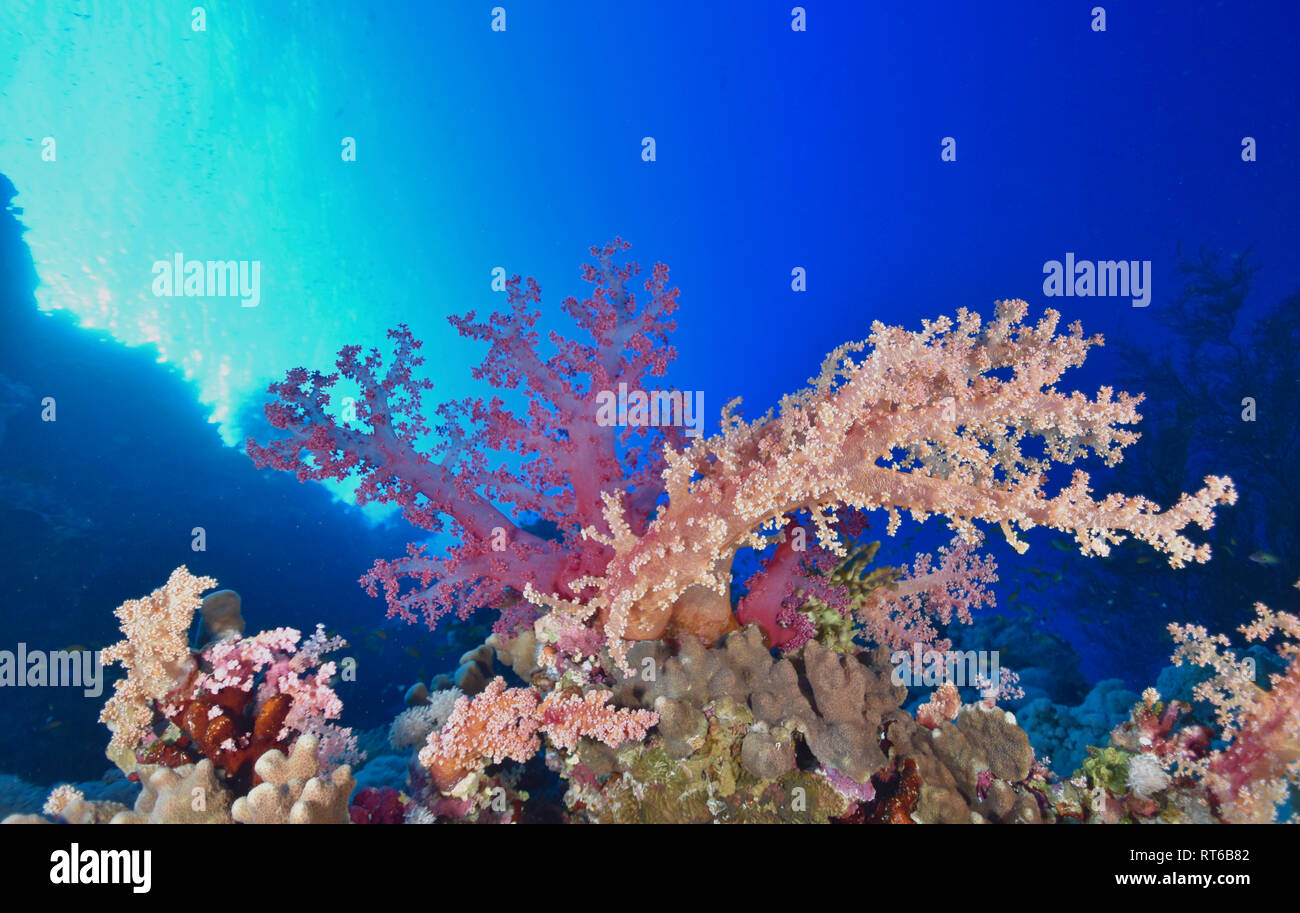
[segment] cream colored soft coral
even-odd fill
[[[187,634],[194,615],[201,605],[200,593],[217,586],[214,578],[193,576],[184,565],[172,571],[166,584],[146,597],[126,601],[115,610],[125,639],[102,650],[103,664],[120,663],[127,671],[127,677],[116,683],[114,692],[101,711],[100,718],[111,730],[110,757],[126,758],[140,742],[154,718],[153,702],[163,700],[195,670]]]

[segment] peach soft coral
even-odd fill
[[[919,333],[875,323],[870,339],[832,351],[809,389],[783,399],[779,412],[748,423],[724,409],[722,432],[680,450],[665,447],[667,503],[642,534],[630,527],[620,493],[606,492],[605,520],[612,536],[590,527],[585,534],[608,545],[614,554],[602,576],[581,581],[598,592],[582,604],[529,588],[530,598],[563,611],[597,616],[620,663],[623,641],[657,638],[677,628],[713,640],[731,626],[731,565],[738,548],[766,546],[763,529],[779,529],[795,512],[808,511],[823,547],[843,553],[834,525],[838,510],[883,508],[894,533],[905,511],[918,520],[941,514],[964,540],[976,541],[976,521],[996,524],[1018,552],[1029,547],[1017,533],[1040,525],[1070,533],[1083,554],[1104,555],[1128,533],[1166,554],[1172,567],[1209,560],[1209,545],[1195,545],[1181,533],[1190,524],[1210,528],[1216,505],[1236,502],[1231,479],[1208,476],[1202,489],[1165,510],[1145,498],[1112,494],[1094,501],[1089,474],[1079,469],[1055,495],[1047,492],[1049,471],[1094,455],[1113,466],[1138,435],[1125,427],[1137,423],[1139,398],[1103,387],[1095,399],[1054,387],[1066,369],[1080,365],[1101,337],[1085,337],[1077,323],[1058,334],[1059,313],[1049,309],[1035,325],[1025,324],[1028,305],[1022,301],[1003,301],[987,326],[970,311],[924,323]]]

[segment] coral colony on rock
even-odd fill
[[[8,824],[834,823],[1059,824],[1063,841],[1125,832],[1068,825],[1300,822],[1300,611],[1295,514],[1300,418],[1300,284],[1289,274],[1300,186],[1255,150],[1288,148],[1281,115],[1202,42],[1205,29],[1227,29],[1271,84],[1295,84],[1292,48],[1275,49],[1217,4],[1178,5],[1201,29],[1192,36],[1168,13],[1125,11],[1125,23],[1016,1],[977,29],[961,3],[937,25],[870,4],[809,4],[778,15],[755,4],[529,4],[504,5],[339,3],[347,15],[288,0],[117,17],[92,5],[7,0],[0,12],[0,575],[0,820]],[[931,82],[932,62],[1021,47],[1016,64]],[[1096,99],[1063,134],[1038,113],[1085,89]],[[1148,79],[1158,130],[1112,103]],[[1187,163],[1147,170],[1150,150],[1175,134]],[[0,828],[19,843],[68,830]],[[72,834],[166,834],[142,827]]]
[[[1222,635],[1174,623],[1175,661],[1209,669],[1195,695],[1214,706],[1215,726],[1183,721],[1190,706],[1150,688],[1076,771],[1054,772],[1001,701],[1023,695],[1011,670],[976,666],[941,633],[992,602],[995,562],[979,549],[990,526],[1023,555],[1022,531],[1045,526],[1068,535],[1082,555],[1103,556],[1131,536],[1177,568],[1212,557],[1184,533],[1213,526],[1216,509],[1237,501],[1232,480],[1215,475],[1165,509],[1140,496],[1093,494],[1090,474],[1078,467],[1053,490],[1052,475],[1091,459],[1113,466],[1135,440],[1141,396],[1102,387],[1093,397],[1056,386],[1101,341],[1049,309],[1032,321],[1025,301],[999,301],[989,320],[965,309],[909,329],[875,323],[868,339],[831,351],[810,384],[755,421],[726,405],[720,434],[689,440],[678,426],[657,427],[647,400],[630,403],[621,426],[601,420],[597,400],[605,390],[648,388],[675,356],[670,341],[678,295],[661,263],[643,281],[618,239],[592,251],[589,297],[564,301],[578,338],[550,334],[550,356],[540,352],[538,284],[511,278],[504,312],[451,318],[460,334],[487,347],[473,374],[495,393],[433,406],[420,343],[404,325],[390,331],[391,353],[345,346],[330,373],[299,367],[271,386],[265,415],[282,436],[245,445],[255,465],[296,473],[299,480],[356,480],[356,502],[394,503],[415,530],[447,535],[449,547],[414,542],[400,558],[378,558],[360,583],[398,618],[430,625],[486,607],[498,612],[492,634],[455,677],[413,687],[389,734],[387,782],[357,790],[358,737],[337,721],[340,637],[281,628],[246,634],[238,595],[179,566],[156,592],[116,609],[124,639],[102,654],[125,669],[100,717],[110,730],[109,757],[141,788],[131,805],[57,786],[39,814],[13,815],[8,821],[147,822],[508,822],[540,817],[589,822],[838,822],[1271,821],[1294,783],[1300,754],[1300,618],[1258,606],[1245,638],[1276,641],[1283,667],[1264,688]],[[943,518],[955,534],[950,544],[902,569],[875,566],[870,520],[893,536],[906,516]],[[737,596],[734,561],[741,548],[766,555]],[[548,798],[526,764],[539,754],[565,787]],[[355,384],[360,395],[345,407],[334,394],[341,379]],[[930,697],[909,711],[908,685],[921,686]],[[520,684],[489,674],[499,661]],[[207,640],[189,643],[197,615]],[[188,798],[198,788],[208,797],[197,811]],[[436,425],[438,444],[420,446]]]

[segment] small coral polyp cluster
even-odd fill
[[[668,369],[678,294],[660,263],[636,293],[637,264],[616,262],[624,242],[592,249],[591,296],[562,305],[586,339],[550,334],[543,355],[536,282],[511,279],[505,313],[451,318],[461,335],[489,346],[474,376],[528,407],[516,414],[501,395],[426,406],[420,343],[405,325],[389,332],[394,354],[344,347],[331,374],[296,367],[271,388],[266,414],[283,438],[246,444],[253,461],[309,479],[354,481],[359,502],[393,503],[426,536],[398,559],[379,559],[360,581],[394,616],[428,623],[489,608],[501,612],[487,646],[467,655],[457,687],[413,688],[390,736],[406,774],[399,784],[361,790],[345,811],[350,736],[332,723],[340,710],[322,654],[340,645],[321,633],[302,644],[296,631],[215,631],[210,645],[192,652],[182,637],[207,581],[179,569],[162,592],[118,610],[127,639],[106,654],[129,669],[103,716],[113,730],[112,757],[141,771],[146,787],[134,810],[117,810],[117,820],[168,820],[171,792],[197,780],[221,799],[212,820],[505,821],[683,822],[981,822],[1270,820],[1297,774],[1300,619],[1263,609],[1248,638],[1281,637],[1286,670],[1265,689],[1247,677],[1222,638],[1174,625],[1178,656],[1212,671],[1199,695],[1220,708],[1219,733],[1179,722],[1186,707],[1151,692],[1072,777],[1057,778],[998,699],[1015,693],[1015,675],[936,683],[928,701],[909,712],[896,651],[949,648],[944,629],[992,603],[993,560],[979,552],[982,525],[996,526],[1020,554],[1029,547],[1019,533],[1042,525],[1068,534],[1084,555],[1103,555],[1130,535],[1165,555],[1174,568],[1211,557],[1183,531],[1212,526],[1216,507],[1236,501],[1232,480],[1214,476],[1166,510],[1140,496],[1092,496],[1090,476],[1079,468],[1055,494],[1047,490],[1051,471],[1094,456],[1113,466],[1136,437],[1138,397],[1103,387],[1095,397],[1057,390],[1059,378],[1102,342],[1049,310],[1031,325],[1025,301],[1001,301],[988,324],[966,309],[914,331],[874,324],[869,339],[832,351],[809,388],[783,398],[778,411],[748,422],[730,402],[717,435],[689,440],[677,428],[613,427],[596,417],[601,391],[646,388]],[[882,511],[891,536],[904,515],[943,517],[956,535],[949,546],[902,569],[873,565],[879,544],[863,538],[870,512]],[[51,814],[102,821],[107,811],[67,795],[51,799]],[[360,391],[355,416],[345,421],[331,398],[341,377]],[[763,560],[743,587],[732,580],[736,553],[748,547]],[[558,775],[567,785],[543,814],[540,782]],[[495,658],[519,683],[485,675]],[[964,704],[957,684],[975,686],[974,701]]]

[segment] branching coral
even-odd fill
[[[939,563],[937,568],[929,554],[918,555],[911,570],[900,579],[885,586],[874,588],[856,609],[855,614],[863,626],[864,636],[872,642],[895,649],[907,649],[916,644],[927,644],[938,650],[946,650],[952,645],[948,640],[939,638],[936,624],[945,625],[956,619],[965,624],[972,623],[972,611],[995,603],[988,585],[997,581],[996,566],[991,556],[979,556],[971,545],[957,537],[948,547],[939,549]]]
[[[297,367],[271,389],[268,419],[289,436],[266,444],[247,443],[255,463],[295,472],[300,479],[360,479],[359,501],[395,502],[414,525],[437,532],[449,517],[459,542],[442,558],[413,543],[404,558],[378,562],[364,580],[373,594],[383,586],[391,614],[435,622],[443,613],[510,604],[521,591],[530,601],[594,627],[607,637],[616,663],[625,662],[626,642],[687,633],[711,642],[736,626],[730,596],[732,559],[741,547],[766,548],[795,515],[807,515],[822,548],[844,555],[836,524],[845,509],[886,509],[892,534],[905,511],[918,519],[941,514],[967,544],[975,541],[977,521],[998,526],[1018,551],[1028,547],[1017,532],[1042,525],[1070,533],[1084,555],[1103,555],[1129,534],[1165,554],[1174,567],[1209,560],[1209,548],[1182,535],[1189,524],[1210,528],[1217,505],[1236,501],[1231,480],[1210,475],[1202,489],[1164,510],[1145,498],[1113,494],[1094,501],[1088,474],[1079,469],[1055,494],[1048,491],[1052,471],[1095,455],[1110,467],[1136,438],[1139,398],[1103,386],[1095,398],[1056,389],[1064,371],[1080,365],[1101,337],[1085,337],[1078,323],[1058,333],[1060,315],[1051,309],[1031,325],[1025,301],[1000,301],[990,322],[964,309],[912,331],[875,323],[869,339],[833,350],[808,389],[783,398],[777,415],[744,422],[732,402],[723,410],[721,434],[686,442],[679,429],[667,429],[661,449],[633,444],[642,427],[615,428],[599,420],[598,395],[621,384],[633,390],[666,370],[677,290],[667,288],[667,267],[655,265],[641,305],[627,287],[637,267],[613,262],[628,245],[618,241],[593,251],[598,263],[585,271],[596,292],[581,304],[570,298],[564,308],[592,341],[580,344],[552,332],[550,359],[538,354],[539,288],[516,278],[508,284],[508,311],[477,324],[472,314],[451,321],[462,334],[491,345],[474,376],[527,398],[527,416],[517,416],[498,397],[445,404],[436,410],[438,439],[428,452],[418,449],[433,427],[421,413],[430,382],[416,378],[420,344],[405,326],[390,332],[395,352],[385,369],[379,351],[345,347],[330,376]],[[759,580],[744,610],[774,641],[783,638],[790,590]],[[332,389],[342,375],[361,388],[355,421],[341,421],[331,410]],[[557,538],[542,537],[515,520],[530,513],[555,526]],[[519,470],[489,465],[488,452],[519,456]],[[775,560],[793,567],[799,557],[778,552]]]
[[[1054,386],[1066,369],[1080,365],[1098,338],[1085,338],[1078,324],[1057,335],[1058,313],[1049,310],[1036,325],[1025,325],[1027,303],[1002,301],[987,327],[971,312],[926,323],[921,333],[875,324],[867,342],[843,347],[830,354],[810,389],[783,399],[779,416],[746,423],[724,409],[724,432],[680,450],[665,449],[667,503],[643,535],[632,532],[617,494],[607,494],[606,521],[614,534],[605,540],[616,553],[584,607],[533,593],[532,598],[574,610],[598,611],[618,659],[621,641],[654,638],[674,625],[712,639],[730,625],[730,567],[736,548],[762,544],[754,531],[800,510],[810,511],[824,546],[840,549],[830,518],[836,507],[887,509],[892,532],[905,510],[918,519],[941,513],[969,541],[975,536],[974,520],[997,524],[1019,551],[1027,547],[1015,531],[1044,525],[1073,534],[1082,553],[1104,555],[1128,533],[1167,554],[1172,566],[1209,559],[1209,547],[1196,546],[1181,533],[1187,525],[1212,526],[1215,505],[1235,501],[1231,480],[1209,476],[1203,489],[1164,511],[1144,498],[1111,495],[1097,502],[1090,497],[1090,477],[1080,469],[1056,495],[1046,494],[1048,470],[1095,454],[1112,466],[1137,434],[1122,427],[1136,422],[1138,398],[1103,388],[1096,399],[1059,393]],[[1038,456],[1025,442],[1038,439]],[[870,351],[855,363],[853,352]]]
[[[246,449],[256,464],[296,472],[300,480],[359,478],[358,501],[398,504],[409,523],[435,533],[449,525],[460,541],[443,557],[430,555],[424,546],[412,544],[404,558],[378,561],[362,581],[374,595],[383,587],[391,614],[410,620],[422,615],[430,625],[453,609],[465,617],[479,606],[503,606],[529,582],[544,592],[575,596],[574,580],[603,571],[610,557],[607,547],[580,533],[584,527],[602,524],[603,491],[628,489],[639,532],[662,490],[659,448],[640,446],[647,429],[600,422],[594,395],[623,385],[640,390],[649,377],[662,375],[675,352],[667,343],[678,292],[667,287],[667,267],[655,265],[640,301],[630,286],[639,266],[615,264],[614,257],[629,246],[618,240],[592,252],[598,262],[583,272],[596,289],[586,300],[566,299],[564,309],[591,341],[580,344],[552,332],[548,339],[556,354],[544,359],[538,352],[539,287],[516,276],[507,285],[508,310],[477,323],[472,312],[451,322],[463,336],[489,343],[489,352],[474,374],[498,390],[522,393],[528,412],[517,416],[500,397],[444,403],[435,410],[438,439],[428,453],[418,449],[431,428],[423,413],[423,395],[432,385],[414,374],[424,361],[419,343],[405,326],[388,333],[396,349],[385,370],[378,349],[362,358],[359,346],[341,351],[335,373],[327,375],[297,367],[269,391],[277,399],[265,408],[272,425],[291,434],[263,446],[250,439]],[[331,405],[332,390],[340,376],[360,386],[355,422],[339,422]],[[559,526],[559,539],[540,535],[517,518],[525,514]],[[504,464],[517,453],[517,470]],[[496,465],[489,465],[488,453],[500,455]]]

